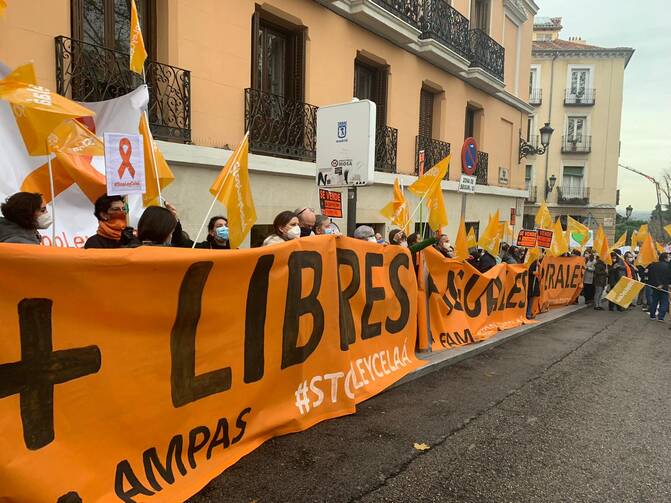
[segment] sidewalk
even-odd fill
[[[498,334],[482,342],[468,345],[444,351],[420,353],[418,358],[427,362],[427,364],[401,379],[388,389],[404,384],[436,371],[477,355],[492,349],[508,341],[569,315],[588,307],[583,304],[557,308],[537,316],[535,323],[499,332]]]

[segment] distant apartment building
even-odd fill
[[[355,97],[376,102],[375,185],[358,189],[357,223],[368,224],[383,232],[390,229],[379,211],[391,198],[393,179],[399,175],[406,186],[416,179],[422,152],[426,169],[452,152],[450,171],[442,186],[450,220],[449,233],[456,236],[462,199],[457,190],[461,169],[461,147],[466,136],[476,138],[479,148],[476,194],[468,197],[465,220],[475,228],[497,209],[503,220],[517,217],[516,229],[520,229],[525,196],[525,170],[518,157],[520,133],[526,130],[529,112],[527,79],[530,71],[533,18],[539,7],[531,0],[267,0],[136,0],[149,56],[146,71],[150,94],[149,117],[152,130],[177,179],[164,193],[178,208],[185,228],[194,233],[209,206],[209,185],[247,130],[250,138],[250,175],[259,219],[250,239],[253,246],[269,233],[273,217],[282,210],[318,205],[315,158],[316,112],[320,106],[351,101]],[[0,60],[13,67],[34,59],[40,84],[79,101],[99,101],[122,96],[142,83],[128,68],[129,2],[121,0],[22,0],[9,3],[6,15],[0,22]],[[336,223],[345,229],[346,213]]]
[[[532,62],[529,78],[529,101],[535,108],[528,118],[527,137],[530,144],[538,145],[540,139],[535,131],[547,121],[555,130],[548,149],[544,155],[531,155],[526,158],[525,181],[528,192],[524,213],[525,226],[533,227],[533,218],[541,201],[546,200],[553,218],[561,217],[565,224],[567,214],[595,229],[600,223],[611,240],[614,236],[618,195],[617,186],[624,71],[635,50],[626,47],[608,48],[594,46],[579,38],[560,39],[561,18],[537,17],[534,22]]]

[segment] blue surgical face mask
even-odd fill
[[[217,239],[224,241],[228,241],[229,237],[229,229],[227,226],[223,226],[221,227],[220,227],[215,230]]]
[[[329,227],[324,229],[324,234],[329,235],[333,234],[334,232],[332,228]]]

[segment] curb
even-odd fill
[[[538,328],[552,323],[559,319],[563,318],[588,307],[586,304],[580,304],[555,309],[537,316],[537,323],[522,326],[500,332],[494,336],[482,342],[459,347],[454,349],[432,353],[423,353],[418,355],[418,359],[428,362],[424,366],[405,376],[387,389],[391,389],[402,385],[424,376],[483,353],[527,333],[534,331]]]

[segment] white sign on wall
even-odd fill
[[[471,176],[462,174],[459,181],[458,192],[471,193],[475,193],[475,188],[477,180],[477,176]]]
[[[104,133],[105,151],[105,167],[107,187],[107,195],[143,194],[146,190],[144,159],[142,136],[138,134],[110,133]]]
[[[325,187],[339,187],[360,186],[372,184],[374,179],[376,104],[368,99],[348,103],[321,107],[317,110],[316,173],[317,185]]]

